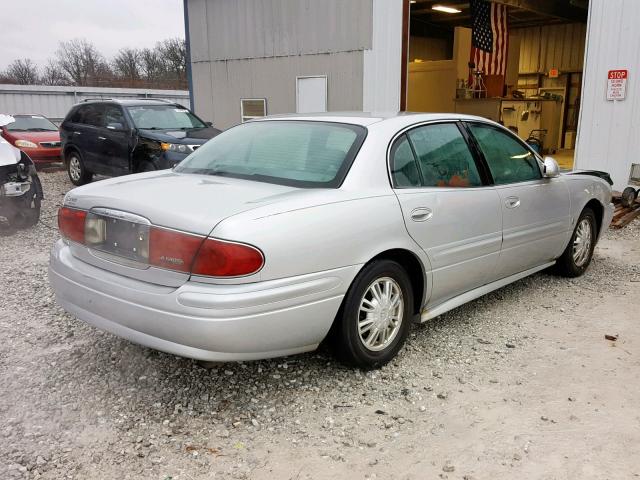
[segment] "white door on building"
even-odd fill
[[[327,112],[327,76],[306,76],[296,78],[296,113],[306,113]]]

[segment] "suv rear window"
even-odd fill
[[[301,187],[322,187],[335,188],[341,184],[366,135],[366,128],[354,125],[328,122],[279,120],[246,123],[230,129],[210,140],[174,168],[179,172],[226,176]]]

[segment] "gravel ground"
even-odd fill
[[[46,194],[42,222],[34,229],[0,236],[0,339],[0,478],[91,479],[130,479],[292,478],[443,478],[460,479],[535,478],[539,479],[632,478],[640,476],[640,333],[635,322],[640,304],[640,221],[620,231],[608,231],[586,276],[570,281],[541,273],[518,282],[413,329],[406,347],[396,361],[379,370],[365,373],[340,367],[326,351],[275,360],[221,365],[206,369],[196,362],[153,351],[99,331],[64,313],[56,304],[47,281],[48,250],[57,237],[54,212],[71,185],[63,172],[41,174]],[[603,334],[620,334],[616,342],[606,341]]]

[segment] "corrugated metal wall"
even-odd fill
[[[637,135],[640,130],[640,39],[640,0],[590,0],[587,43],[583,80],[582,101],[577,141],[575,167],[581,169],[595,169],[609,171],[615,183],[614,187],[620,190],[627,185],[631,163],[640,163],[640,142]],[[607,71],[615,69],[626,69],[630,72],[627,84],[626,99],[621,101],[606,101]]]
[[[191,22],[192,30],[205,28],[208,34],[191,37],[191,53],[193,62],[205,61],[272,57],[349,51],[370,48],[371,40],[371,23],[358,21],[360,17],[371,18],[371,0],[189,0],[189,17],[198,23]]]
[[[534,73],[546,73],[552,68],[558,68],[561,72],[581,71],[583,66],[586,29],[586,24],[576,23],[575,24],[553,25],[520,29],[516,30],[520,40],[520,62],[519,73],[523,74]]]
[[[295,112],[296,76],[311,75],[328,75],[328,109],[333,110],[362,109],[362,88],[363,50],[372,48],[372,0],[187,0],[195,111],[222,129],[240,122],[240,98],[267,98],[268,114]]]
[[[86,87],[14,85],[0,85],[0,113],[35,113],[44,115],[54,121],[59,122],[64,118],[72,105],[88,98],[110,98],[119,99],[142,98],[163,99],[189,106],[189,95],[187,91],[177,90],[158,90]]]

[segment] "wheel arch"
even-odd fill
[[[420,315],[423,304],[426,288],[426,272],[422,262],[412,251],[402,248],[394,248],[379,253],[369,260],[363,267],[375,261],[384,259],[394,261],[403,267],[409,276],[413,292],[414,306],[413,304],[414,315]]]
[[[75,152],[76,153],[82,157],[82,155],[80,151],[76,146],[72,145],[66,145],[63,151],[63,155],[64,163],[68,165],[68,156],[71,152]]]
[[[580,215],[586,208],[590,208],[594,212],[596,219],[597,232],[596,237],[599,237],[601,230],[604,217],[605,208],[603,204],[597,199],[593,198],[587,202],[584,206],[580,212]]]

